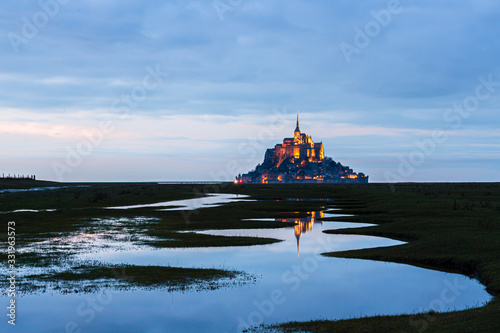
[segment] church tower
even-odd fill
[[[296,127],[294,131],[294,142],[296,143],[300,143],[301,139],[301,132],[299,126],[299,113],[297,110],[297,116]]]
[[[296,132],[300,133],[299,122],[299,111],[297,111],[297,115],[296,126],[294,133],[298,133]]]

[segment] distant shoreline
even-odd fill
[[[165,185],[218,185],[233,184],[233,182],[215,181],[142,181],[104,182],[62,182],[43,180],[24,179],[6,178],[0,178],[0,189],[23,189],[35,187],[48,187],[67,186],[90,185],[115,185],[138,184]],[[370,184],[387,184],[387,186],[391,186],[391,184],[476,184],[495,184],[500,182],[487,182],[471,181],[469,182],[415,182],[393,183],[373,182]],[[280,184],[272,184],[275,185],[281,186],[294,185],[301,185],[292,183],[289,184],[285,183]],[[316,184],[319,185],[329,185],[334,186],[339,184],[331,183],[333,184]],[[261,184],[250,184],[258,187]],[[249,184],[242,184],[238,186],[245,186]],[[314,184],[302,184],[305,185],[316,185]]]
[[[182,184],[191,185],[201,185],[228,184],[233,182],[209,181],[149,181],[139,182],[141,181],[133,182],[86,182],[61,182],[42,180],[25,179],[5,178],[0,178],[0,189],[5,189],[9,188],[16,189],[35,187],[62,186],[92,185],[110,185],[133,184],[144,184],[167,185],[178,185]]]

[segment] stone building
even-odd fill
[[[304,160],[311,162],[320,162],[324,160],[324,148],[322,142],[315,143],[310,136],[300,132],[298,112],[297,114],[297,120],[293,138],[285,138],[282,144],[277,144],[274,148],[268,149],[265,154],[265,159],[264,164],[270,164],[278,166],[289,157],[299,161]]]
[[[330,158],[325,156],[323,142],[315,143],[310,136],[301,132],[299,124],[299,118],[297,112],[297,120],[293,138],[285,138],[282,143],[266,150],[263,163],[258,165],[255,170],[245,174],[236,176],[235,183],[367,183],[369,178],[362,173],[358,174],[348,167],[334,161]]]

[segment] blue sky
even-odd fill
[[[180,1],[51,0],[31,1],[10,0],[0,3],[0,141],[0,173],[36,174],[43,179],[77,181],[232,180],[237,173],[248,171],[263,160],[265,149],[292,135],[296,111],[300,109],[301,129],[318,141],[323,141],[327,156],[369,176],[371,181],[500,181],[499,103],[500,99],[500,3],[494,0],[390,1],[223,0],[217,1]]]

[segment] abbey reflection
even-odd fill
[[[313,228],[317,218],[321,220],[317,221],[323,224],[323,222],[321,219],[325,217],[324,211],[316,211],[308,212],[309,216],[301,218],[279,218],[275,220],[282,222],[291,222],[295,223],[294,229],[294,233],[297,240],[297,254],[299,257],[300,242],[300,238]]]

